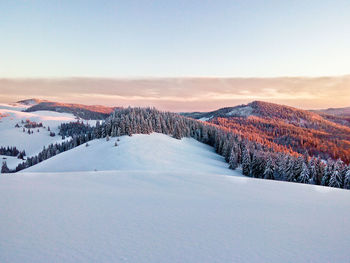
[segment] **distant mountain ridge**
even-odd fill
[[[44,111],[42,110],[53,111],[63,113],[69,113],[74,115],[77,117],[88,120],[91,119],[101,120],[106,118],[116,109],[119,107],[110,107],[98,105],[89,105],[77,104],[67,103],[53,102],[34,99],[21,101],[17,102],[27,105],[33,105],[25,110],[27,112]]]
[[[32,106],[38,104],[42,102],[49,102],[46,100],[39,99],[33,98],[32,99],[28,99],[17,101],[17,103],[25,105],[30,105]]]
[[[271,118],[280,117],[293,119],[296,120],[300,118],[309,119],[318,119],[321,112],[329,115],[331,110],[338,114],[332,114],[334,115],[343,116],[348,113],[350,116],[350,108],[345,108],[322,110],[303,110],[289,106],[272,103],[261,101],[253,101],[253,102],[246,104],[239,105],[231,107],[227,107],[221,108],[217,110],[209,112],[188,112],[182,113],[182,115],[193,118],[198,119],[203,118],[226,117],[246,117],[253,116]],[[339,113],[343,110],[346,113]]]
[[[350,117],[350,107],[346,107],[342,108],[331,108],[318,110],[314,110],[314,112],[318,113],[331,115],[343,117]]]
[[[222,108],[215,111],[202,113],[198,112],[190,113],[183,113],[182,115],[222,126],[244,134],[248,138],[257,141],[267,141],[292,148],[296,152],[303,153],[306,151],[311,155],[319,155],[323,158],[340,158],[347,162],[350,162],[350,123],[346,118],[337,116],[303,110],[283,105],[259,101],[254,101],[249,104]]]

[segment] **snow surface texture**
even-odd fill
[[[243,107],[238,107],[234,109],[226,114],[228,116],[235,116],[246,117],[251,115],[254,109],[250,106],[247,106]]]
[[[109,141],[105,139],[98,139],[88,142],[89,146],[82,145],[66,152],[57,155],[43,162],[22,171],[25,172],[57,172],[107,170],[118,170],[167,171],[197,171],[215,174],[236,175],[240,175],[240,171],[233,171],[229,169],[222,156],[216,154],[213,148],[197,141],[191,138],[185,138],[178,140],[163,134],[155,133],[148,135],[139,134],[131,136],[122,136],[118,142],[116,138],[111,137]],[[118,146],[113,145],[117,142]]]
[[[76,117],[71,114],[61,113],[49,111],[23,112],[21,111],[29,107],[22,104],[0,104],[0,116],[5,115],[6,117],[0,118],[0,146],[16,146],[19,151],[25,150],[28,157],[38,154],[42,150],[44,146],[47,146],[52,143],[62,142],[61,137],[57,135],[59,131],[58,126],[62,123],[76,121]],[[32,134],[24,133],[22,128],[15,128],[16,124],[22,125],[21,120],[25,121],[26,119],[37,122],[42,122],[44,126],[50,127],[50,130],[56,133],[56,137],[50,137],[47,129],[42,128],[36,128],[32,129],[34,133]],[[9,168],[15,168],[17,162],[7,162]],[[95,125],[96,121],[89,121],[89,125]],[[39,129],[40,133],[36,130]]]
[[[350,210],[350,191],[323,187],[233,176],[199,174],[195,172],[157,172],[100,171],[92,172],[17,174],[0,175],[0,263],[33,262],[206,262],[350,262],[350,230],[349,226]]]

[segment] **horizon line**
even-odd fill
[[[189,75],[181,76],[127,76],[123,77],[119,76],[85,76],[81,75],[63,76],[26,76],[10,77],[6,77],[0,76],[1,81],[2,80],[40,80],[38,79],[45,80],[80,79],[95,79],[118,80],[131,80],[150,79],[154,80],[179,79],[274,79],[301,78],[305,79],[328,78],[333,78],[350,77],[350,73],[346,74],[332,75],[290,75],[268,76],[209,76],[211,75],[205,76],[193,76]]]

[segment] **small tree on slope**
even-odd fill
[[[330,177],[329,181],[329,185],[330,187],[334,187],[341,188],[342,186],[342,177],[341,170],[343,169],[344,165],[344,164],[341,160],[337,160],[334,166],[334,169]]]
[[[229,159],[229,168],[233,170],[235,170],[238,166],[238,164],[236,154],[234,151],[234,150],[232,147]]]
[[[264,173],[264,179],[269,179],[273,180],[274,178],[274,171],[271,158],[270,157],[267,161]]]
[[[329,185],[330,187],[334,187],[341,188],[342,182],[341,184],[341,179],[340,172],[338,170],[334,170],[333,174],[331,176],[329,181]]]
[[[242,171],[243,175],[250,176],[251,176],[250,173],[251,160],[250,155],[247,149],[244,149],[243,154],[242,167]]]
[[[10,171],[10,170],[7,165],[6,161],[3,161],[1,171],[1,173],[9,173]]]
[[[350,167],[349,167],[346,172],[345,174],[344,183],[344,189],[350,189]]]
[[[310,172],[306,164],[304,162],[302,165],[302,171],[299,177],[298,178],[298,182],[308,184],[310,181]]]

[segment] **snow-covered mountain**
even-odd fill
[[[294,151],[302,154],[306,152],[311,155],[315,156],[319,156],[324,159],[332,158],[337,159],[339,158],[348,163],[350,162],[350,119],[345,117],[335,115],[331,115],[318,111],[309,111],[283,105],[259,101],[255,101],[248,104],[231,107],[223,108],[210,112],[181,113],[185,116],[219,125],[220,126],[232,129],[232,131],[241,133],[247,138],[259,141],[268,141],[278,147],[286,147],[290,148]]]
[[[36,98],[31,98],[33,99],[28,99],[17,101],[18,104],[22,104],[28,106],[33,106],[38,104],[42,102],[47,102],[47,100],[38,99]]]
[[[30,112],[43,111],[52,111],[61,113],[65,113],[72,114],[77,117],[87,120],[105,119],[107,117],[117,108],[115,107],[110,107],[98,105],[86,105],[80,104],[64,103],[47,101],[33,100],[38,103],[34,103],[24,111]],[[28,101],[25,100],[26,105],[30,105]]]

